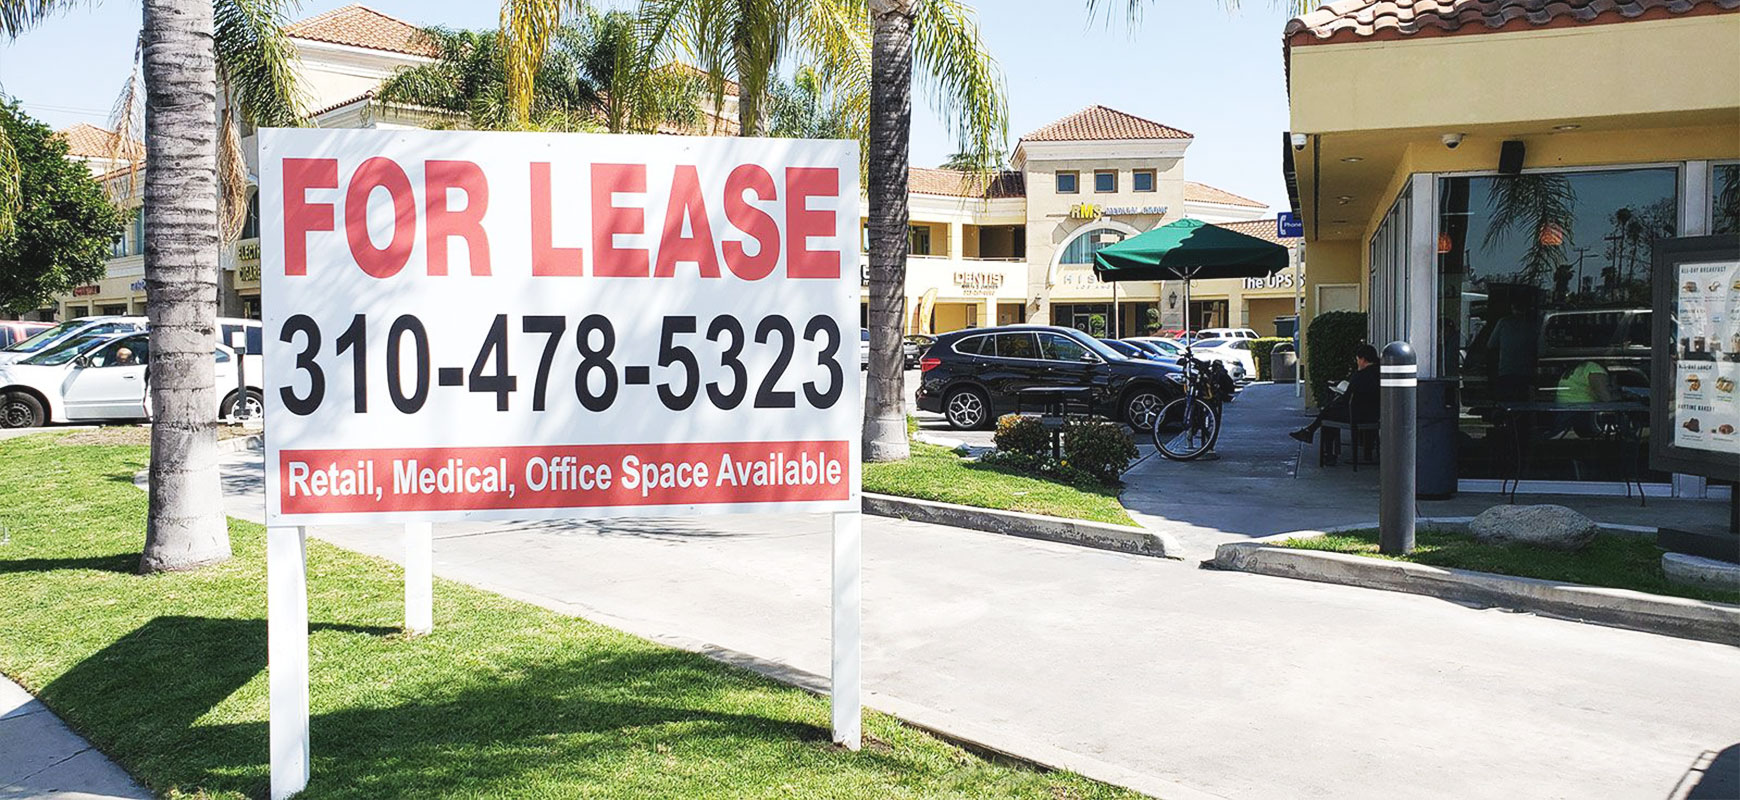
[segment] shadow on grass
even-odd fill
[[[104,556],[95,556],[72,558],[32,558],[0,560],[0,574],[32,572],[47,572],[63,570],[78,570],[101,571],[129,574],[137,574],[140,555],[137,551]]]
[[[766,786],[781,771],[805,776],[832,746],[828,728],[780,716],[799,716],[790,699],[767,700],[760,679],[693,654],[637,644],[598,646],[581,641],[528,658],[476,659],[438,639],[373,638],[363,642],[314,637],[311,742],[314,760],[311,795],[363,798],[532,793],[531,786],[575,797],[594,791],[632,796],[697,790],[692,771],[748,776],[751,786]],[[268,730],[259,717],[264,698],[217,708],[266,668],[266,626],[264,620],[168,616],[154,619],[81,662],[44,688],[42,698],[157,792],[266,794]],[[911,767],[896,757],[866,751],[853,757],[848,769],[887,773]],[[312,630],[381,635],[396,629],[315,623]]]

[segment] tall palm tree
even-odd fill
[[[905,290],[908,247],[911,96],[915,60],[939,95],[933,99],[946,113],[964,151],[973,155],[965,162],[980,171],[999,160],[1006,135],[1007,113],[1001,77],[979,36],[974,12],[957,0],[869,0],[872,39],[868,158],[870,363],[864,415],[863,454],[870,461],[900,460],[909,456],[903,395],[901,320]]]

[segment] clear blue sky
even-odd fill
[[[1010,145],[1023,133],[1096,102],[1192,132],[1197,137],[1186,158],[1186,177],[1259,200],[1277,209],[1287,205],[1279,170],[1281,132],[1287,125],[1280,33],[1288,14],[1279,6],[1259,1],[1233,13],[1204,0],[1162,0],[1150,6],[1137,27],[1090,19],[1081,0],[977,0],[984,36],[1006,75],[1011,108]],[[82,121],[102,125],[126,75],[140,18],[138,0],[100,0],[57,16],[15,42],[0,45],[0,88],[24,102],[27,111],[58,128]],[[466,27],[494,27],[499,4],[486,0],[371,0],[370,7],[419,23]],[[920,90],[916,98],[912,156],[917,165],[939,165],[956,147]],[[337,0],[307,0],[297,19],[346,4]]]

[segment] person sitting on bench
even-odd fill
[[[1356,368],[1347,381],[1347,389],[1324,407],[1312,423],[1289,434],[1293,439],[1309,443],[1326,420],[1354,424],[1374,423],[1378,421],[1381,399],[1377,349],[1369,343],[1361,343],[1356,347],[1354,357]]]

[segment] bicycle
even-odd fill
[[[1225,390],[1215,372],[1216,363],[1194,359],[1188,346],[1179,363],[1184,368],[1185,395],[1168,403],[1156,414],[1152,434],[1157,451],[1165,458],[1178,461],[1194,460],[1211,451],[1218,439],[1221,423],[1221,407]]]

